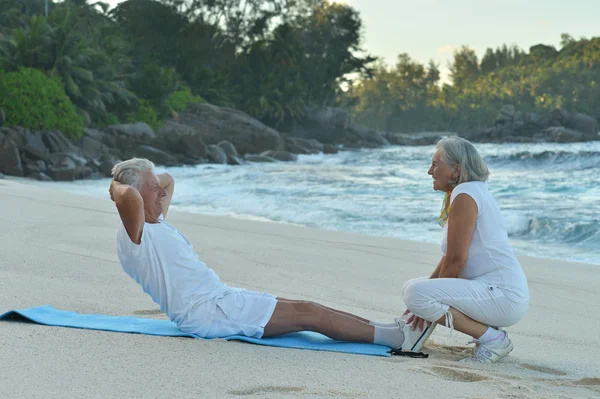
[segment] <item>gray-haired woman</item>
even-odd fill
[[[441,248],[443,255],[437,267],[430,277],[414,279],[405,283],[402,292],[404,302],[407,308],[403,318],[405,334],[413,346],[402,350],[419,351],[437,323],[472,336],[476,345],[473,357],[462,360],[470,362],[493,363],[512,352],[513,345],[506,332],[499,328],[514,325],[523,318],[528,308],[529,294],[526,277],[509,243],[506,228],[497,203],[489,191],[486,183],[489,173],[487,166],[473,145],[467,140],[457,137],[447,137],[438,142],[428,174],[433,177],[433,188],[446,194],[438,221],[442,228]]]

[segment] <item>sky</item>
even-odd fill
[[[341,0],[337,2],[349,4],[359,12],[363,23],[363,49],[371,55],[382,58],[388,65],[393,66],[399,53],[406,53],[419,62],[426,63],[431,60],[439,64],[443,81],[447,80],[447,64],[452,58],[454,50],[465,44],[474,49],[480,58],[488,47],[496,48],[504,44],[510,45],[514,44],[527,51],[533,45],[542,43],[560,48],[560,34],[568,33],[575,38],[600,36],[600,0],[505,0],[501,1],[477,0]],[[114,6],[120,0],[103,0]]]

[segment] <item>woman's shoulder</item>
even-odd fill
[[[487,183],[478,181],[473,181],[471,182],[465,182],[458,185],[453,189],[451,196],[451,204],[459,194],[465,194],[471,197],[475,202],[480,213],[482,210],[482,206],[485,201],[488,194]]]
[[[452,195],[454,198],[459,194],[463,193],[476,195],[480,195],[488,191],[487,183],[479,181],[472,181],[470,182],[465,182],[458,185],[452,190]]]

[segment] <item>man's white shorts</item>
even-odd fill
[[[213,307],[214,316],[205,338],[218,338],[235,335],[241,335],[256,338],[261,338],[264,332],[264,328],[271,318],[277,303],[276,297],[266,292],[259,293],[242,289],[233,290],[222,297],[209,302],[208,306]]]

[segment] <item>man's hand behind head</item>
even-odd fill
[[[119,185],[121,185],[121,183],[113,179],[111,182],[110,186],[108,191],[109,191],[110,198],[113,202],[115,201],[114,194],[115,188]]]

